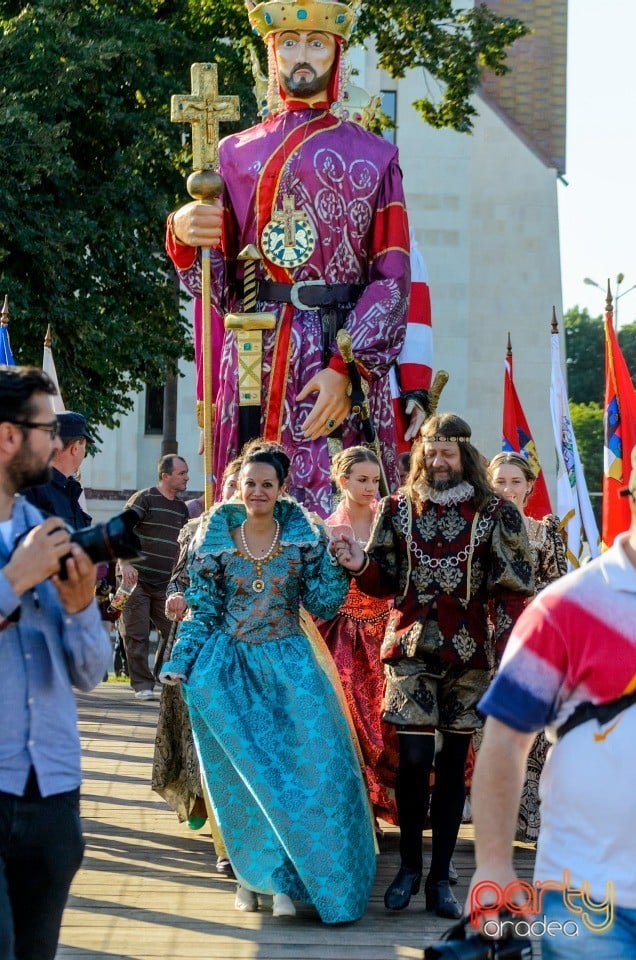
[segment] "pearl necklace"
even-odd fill
[[[280,531],[280,522],[274,519],[275,527],[275,533],[271,545],[265,554],[260,558],[255,556],[251,551],[247,543],[245,531],[246,520],[241,524],[240,533],[241,542],[244,554],[255,566],[255,578],[252,583],[252,589],[257,593],[264,592],[265,584],[262,578],[263,572],[263,565],[270,560],[280,552],[280,548],[276,550],[279,539]]]

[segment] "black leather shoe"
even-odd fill
[[[463,914],[462,908],[452,892],[448,881],[444,881],[432,882],[427,880],[425,885],[426,905],[426,910],[430,912],[435,912],[438,916],[449,919],[460,919]]]
[[[399,911],[404,909],[408,906],[412,896],[416,895],[419,891],[421,882],[421,873],[417,872],[405,867],[400,867],[396,876],[385,892],[384,899],[385,907],[390,910]]]

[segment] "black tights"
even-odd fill
[[[434,734],[399,733],[399,763],[396,784],[396,797],[400,829],[400,852],[402,865],[417,872],[422,871],[422,837],[428,805],[430,770],[435,763],[435,785],[431,802],[432,854],[429,877],[433,881],[448,880],[448,869],[457,838],[465,799],[464,780],[464,768],[471,734],[444,733],[442,747],[436,755]]]

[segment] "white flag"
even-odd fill
[[[60,413],[65,412],[65,406],[63,402],[60,390],[51,348],[51,330],[49,325],[45,336],[42,368],[48,375],[56,386],[56,394],[49,397],[49,401],[55,413]]]
[[[580,566],[584,539],[586,540],[592,557],[598,556],[600,540],[598,529],[593,512],[579,455],[570,415],[566,389],[561,367],[558,333],[551,333],[551,376],[550,403],[557,460],[557,512],[566,544],[569,571]]]

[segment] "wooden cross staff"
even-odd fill
[[[219,123],[223,121],[235,121],[239,119],[239,98],[235,96],[219,97],[217,65],[213,63],[194,63],[191,67],[191,95],[173,95],[171,99],[171,122],[189,122],[192,127],[192,151],[193,173],[188,177],[187,188],[190,196],[202,203],[212,203],[223,191],[223,180],[215,170],[218,161]],[[214,401],[212,385],[211,294],[210,248],[205,246],[202,250],[201,272],[203,393],[204,476],[205,508],[211,507],[213,498],[213,443]]]

